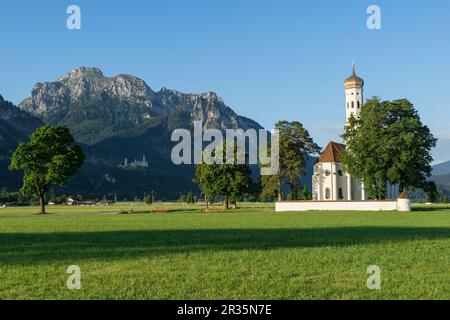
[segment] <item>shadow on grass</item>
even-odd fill
[[[41,262],[78,261],[85,259],[92,259],[101,261],[180,254],[211,251],[256,250],[267,250],[280,248],[333,247],[417,240],[450,239],[450,228],[439,227],[427,228],[375,227],[343,227],[339,228],[290,229],[223,229],[161,230],[98,232],[43,233],[10,233],[0,234],[0,265],[31,264]]]
[[[425,207],[414,207],[412,208],[412,212],[417,212],[434,211],[432,212],[444,211],[448,213],[448,209],[450,209],[450,207],[427,207],[423,206]]]

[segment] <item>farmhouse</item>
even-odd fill
[[[66,205],[77,206],[92,206],[96,205],[96,201],[95,200],[91,200],[81,201],[73,197],[68,197],[66,201]]]

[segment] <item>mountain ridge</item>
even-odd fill
[[[450,174],[450,161],[448,161],[432,166],[433,170],[432,172],[433,176],[436,176]]]
[[[144,125],[152,119],[170,116],[178,112],[186,113],[192,121],[202,121],[204,128],[215,128],[223,130],[227,128],[263,128],[258,123],[248,118],[240,116],[225,104],[222,98],[213,92],[194,94],[163,88],[157,92],[153,91],[144,80],[127,74],[121,74],[111,77],[105,77],[100,69],[89,67],[79,67],[61,76],[55,81],[35,84],[29,96],[20,103],[19,107],[39,118],[45,123],[57,125],[63,124],[69,127],[78,141],[91,145],[111,137],[125,133],[129,130]]]

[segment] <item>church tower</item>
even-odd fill
[[[361,108],[363,104],[363,90],[364,82],[361,78],[356,75],[355,70],[355,65],[353,62],[353,68],[352,75],[344,81],[346,100],[346,125],[347,125],[352,114],[356,118],[358,118],[360,113]]]

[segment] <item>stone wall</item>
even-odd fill
[[[275,209],[276,207],[276,212],[295,211],[395,211],[400,209],[400,211],[407,211],[408,205],[403,205],[399,207],[399,202],[395,200],[393,201],[288,201],[276,202]],[[399,201],[403,201],[401,198]],[[409,204],[409,200],[407,200]]]

